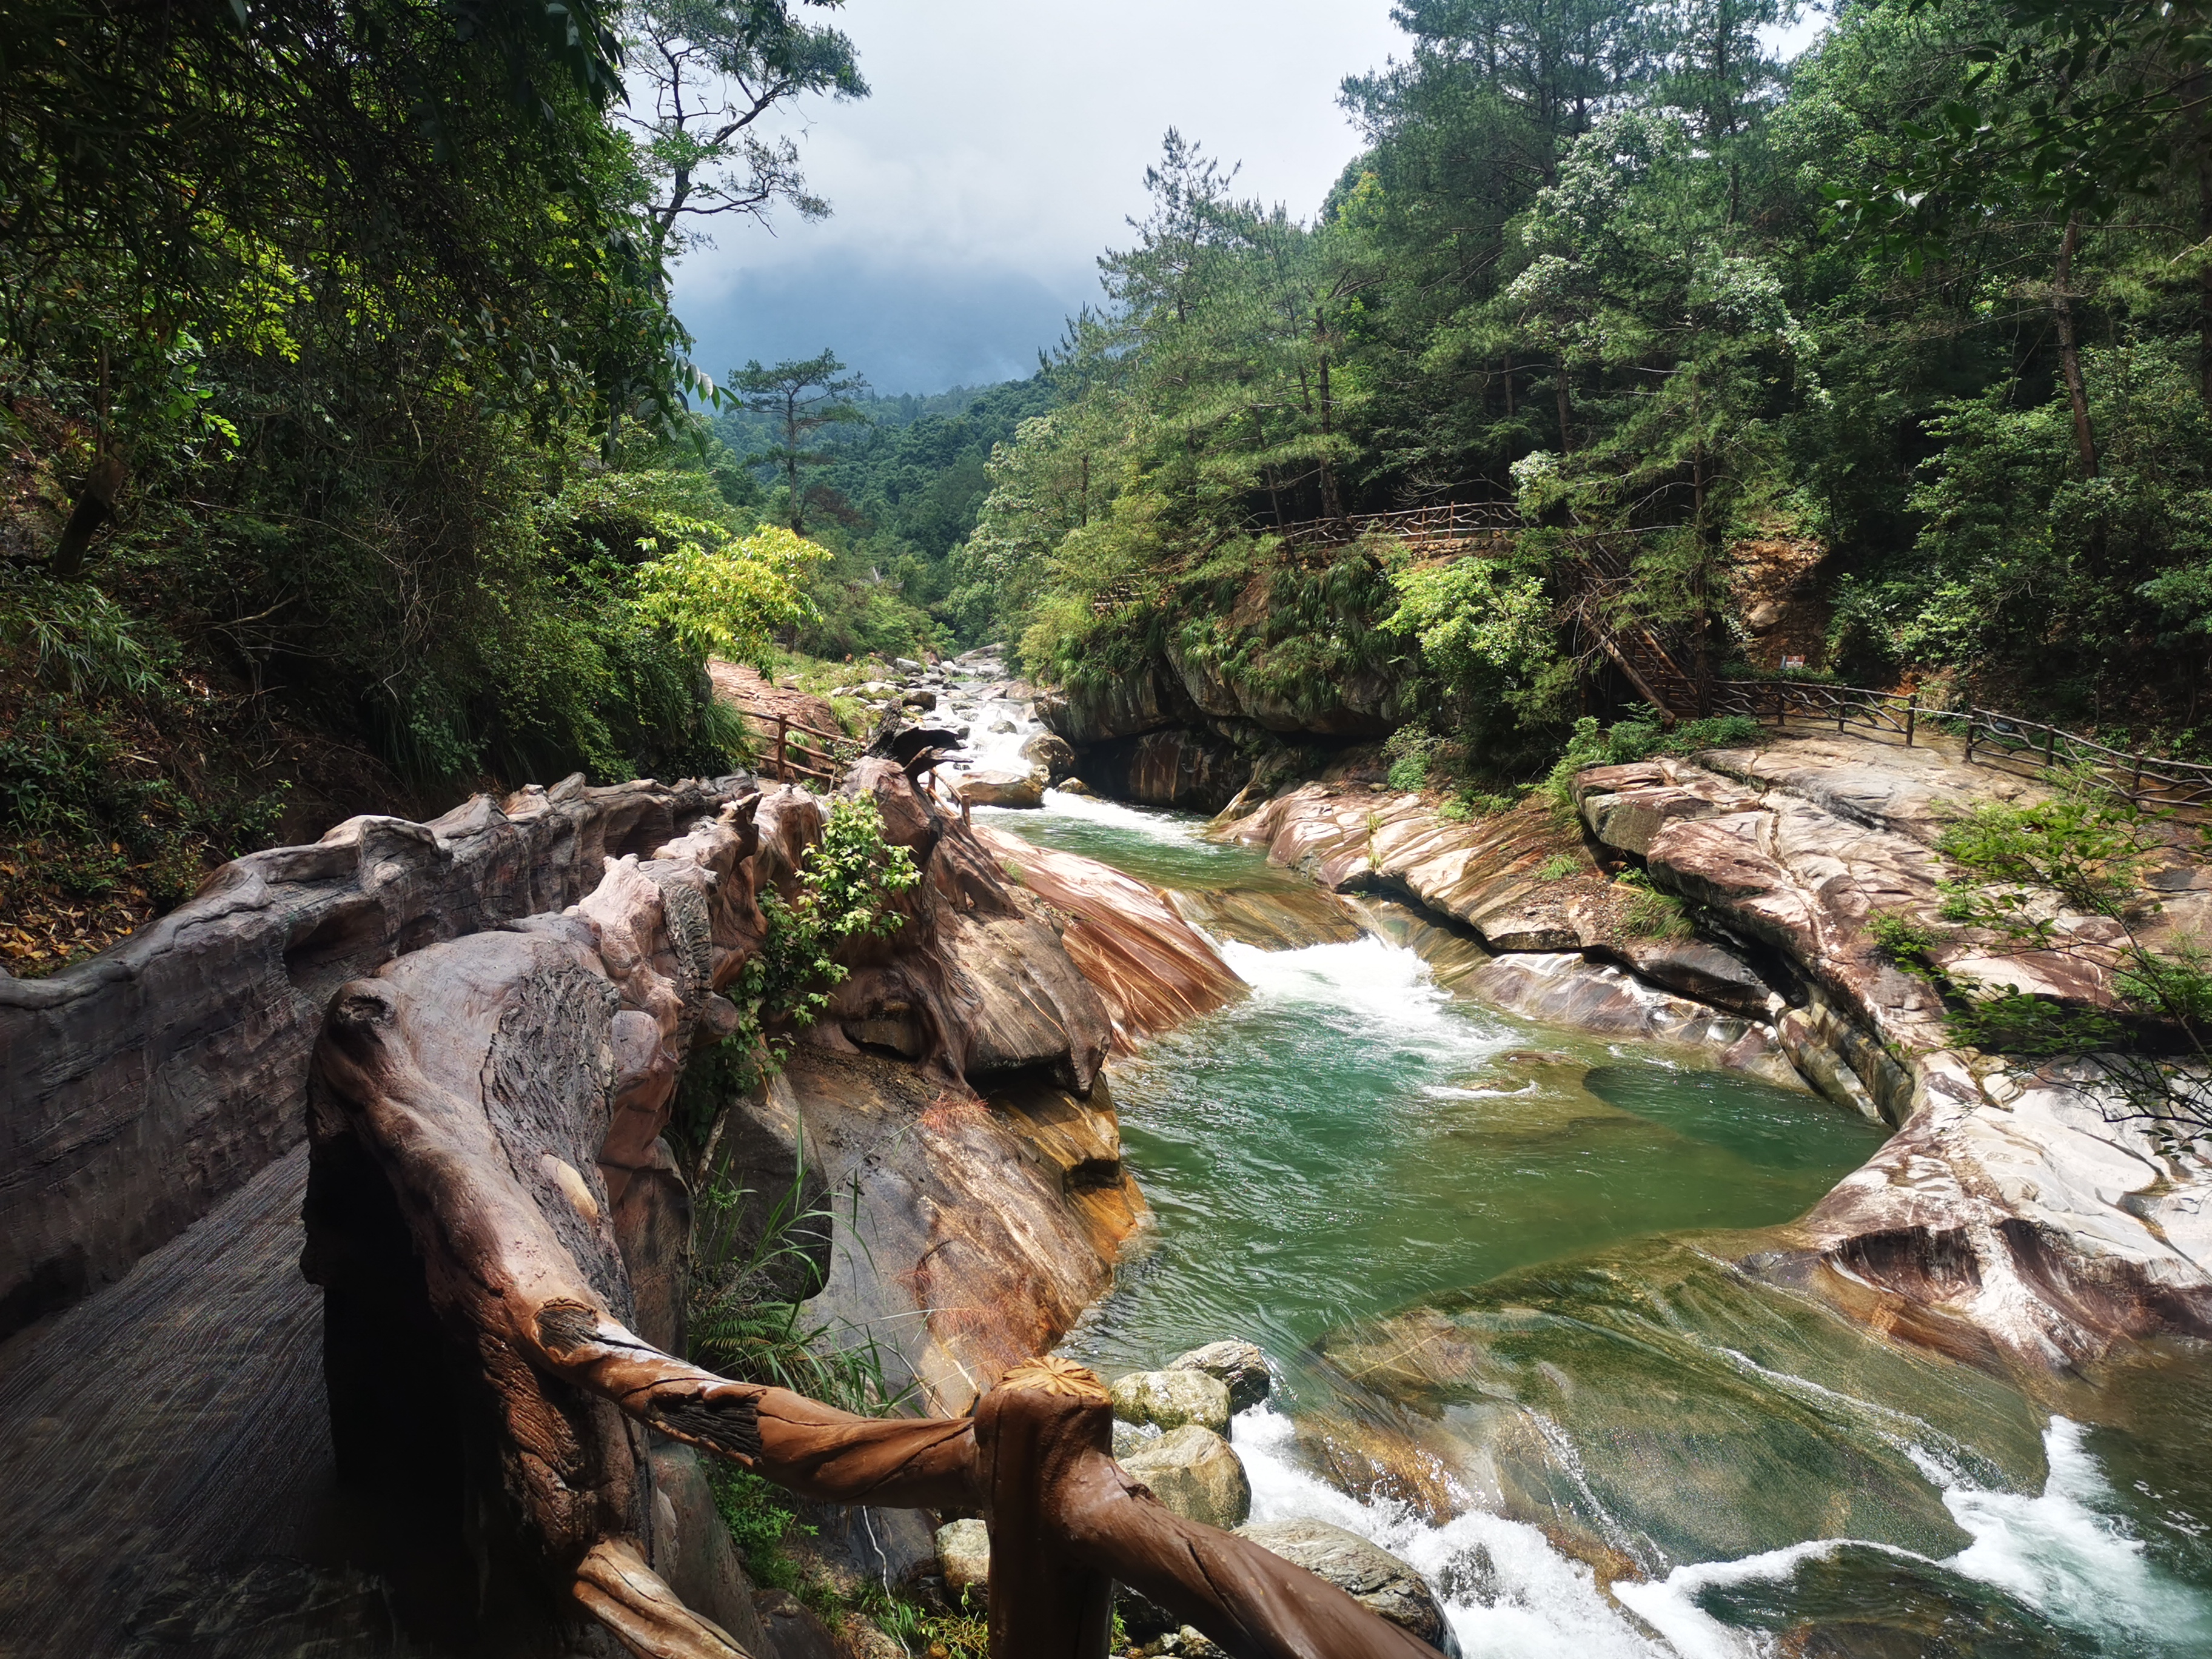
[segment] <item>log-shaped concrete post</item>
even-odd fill
[[[1112,1579],[1073,1555],[1056,1521],[1060,1494],[1086,1458],[1110,1457],[1112,1414],[1106,1391],[1089,1372],[1047,1360],[1019,1368],[979,1402],[975,1428],[979,1483],[989,1505],[991,1543],[988,1626],[991,1659],[1105,1659],[1110,1636]]]

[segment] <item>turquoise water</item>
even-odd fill
[[[1786,1224],[1876,1147],[1881,1133],[1812,1097],[1702,1068],[1694,1054],[1551,1030],[1448,996],[1410,952],[1372,938],[1273,952],[1224,947],[1252,994],[1114,1065],[1126,1150],[1158,1220],[1063,1350],[1114,1374],[1229,1334],[1259,1341],[1279,1373],[1275,1399],[1234,1425],[1261,1516],[1312,1514],[1360,1530],[1416,1563],[1440,1589],[1465,1651],[1504,1659],[1559,1659],[2211,1655],[2212,1393],[2199,1355],[2160,1355],[2094,1380],[2003,1377],[1879,1339],[1758,1266],[1787,1257]],[[1284,893],[1294,881],[1249,851],[1201,841],[1194,820],[1055,796],[1046,813],[992,813],[994,826],[1097,858],[1164,886]]]

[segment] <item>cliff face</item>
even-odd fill
[[[1291,744],[1329,744],[1383,737],[1401,722],[1401,689],[1388,675],[1370,672],[1305,682],[1296,697],[1266,688],[1172,648],[1137,672],[1043,695],[1036,702],[1038,718],[1076,750],[1078,776],[1107,796],[1146,805],[1214,812],[1226,806],[1251,779],[1256,763]]]

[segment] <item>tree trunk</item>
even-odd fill
[[[2193,122],[2197,136],[2199,189],[2198,226],[2201,243],[2199,283],[2200,396],[2208,405],[2212,405],[2212,118],[2209,118],[2204,100],[2212,92],[2212,68],[2200,68],[2192,85],[2191,95],[2197,102]]]
[[[1504,356],[1504,384],[1505,413],[1509,419],[1513,417],[1516,411],[1513,363],[1511,355],[1509,350]]]
[[[82,574],[85,554],[93,536],[112,513],[115,499],[127,474],[120,458],[109,453],[95,460],[52,556],[51,568],[56,578],[73,580]]]
[[[1692,671],[1694,678],[1695,712],[1700,720],[1711,714],[1713,675],[1711,647],[1713,627],[1711,598],[1711,578],[1715,526],[1708,524],[1705,459],[1704,453],[1698,383],[1692,375],[1692,421],[1699,431],[1693,451],[1693,514],[1698,552],[1691,579],[1692,609]]]
[[[2069,394],[2078,456],[2084,477],[2095,477],[2099,473],[2099,462],[2080,359],[2070,289],[2071,265],[2078,241],[2079,212],[2069,215],[2063,237],[2055,273],[2052,303],[2057,323],[2063,374]]]
[[[1567,366],[1563,353],[1559,360],[1555,380],[1555,398],[1562,454],[1571,453],[1572,447],[1570,419],[1570,403]]]

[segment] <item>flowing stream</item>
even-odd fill
[[[2020,1378],[1885,1340],[1746,1262],[1788,1260],[1785,1224],[1879,1146],[1881,1133],[1808,1096],[1704,1068],[1693,1053],[1565,1033],[1452,997],[1413,951],[1376,935],[1270,951],[1228,939],[1223,950],[1251,994],[1113,1065],[1127,1155],[1158,1219],[1062,1351],[1113,1376],[1228,1335],[1259,1342],[1277,1373],[1274,1396],[1232,1425],[1261,1519],[1310,1515],[1361,1532],[1419,1566],[1439,1591],[1463,1652],[1491,1659],[1548,1659],[2212,1655],[2212,1375],[2197,1357],[2154,1354],[2092,1378]],[[1312,890],[1251,852],[1202,840],[1199,820],[1052,793],[1042,811],[989,811],[994,827],[1091,856],[1182,894],[1235,893],[1248,913]],[[1007,767],[1030,725],[987,703],[976,765]]]

